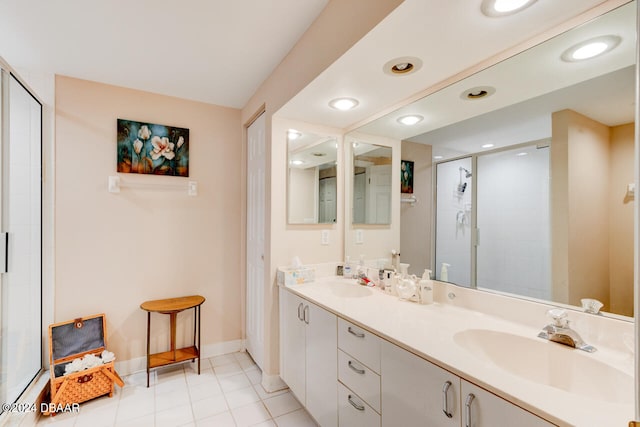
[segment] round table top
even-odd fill
[[[140,308],[146,311],[164,313],[173,313],[181,311],[201,305],[205,300],[204,296],[196,295],[188,296],[158,300],[154,300],[143,302],[140,306]]]

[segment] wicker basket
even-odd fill
[[[103,313],[91,316],[55,324],[49,326],[49,342],[51,386],[51,404],[55,406],[79,403],[107,394],[112,397],[116,383],[121,387],[125,384],[115,370],[113,361],[108,363],[78,372],[64,375],[65,366],[74,359],[82,357],[88,354],[100,355],[106,346],[106,318]]]

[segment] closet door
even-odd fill
[[[1,320],[0,387],[0,401],[5,402],[14,402],[42,368],[41,265],[41,123],[42,112],[41,104],[11,75],[2,70],[2,185],[1,189],[2,209],[2,230],[9,240],[0,239],[0,272],[6,263],[6,273],[0,275]]]
[[[266,125],[264,112],[247,128],[247,223],[246,248],[247,252],[246,267],[247,282],[246,293],[246,349],[259,367],[263,370],[264,350],[264,262],[265,245],[264,241],[265,229],[264,217],[265,213],[265,176],[266,164],[265,133]]]

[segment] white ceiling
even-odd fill
[[[287,54],[325,6],[329,0],[184,0],[180,1],[160,0],[0,0],[0,55],[15,69],[54,73],[225,106],[241,108]]]
[[[576,16],[603,2],[602,0],[540,0],[520,13],[500,18],[488,18],[480,12],[481,0],[450,1],[434,0],[406,0],[369,33],[282,108],[278,111],[278,115],[291,119],[343,128],[359,123],[423,90],[500,52],[527,40]],[[424,64],[419,71],[404,76],[390,76],[382,71],[383,65],[392,59],[403,56],[412,56],[420,58]],[[331,99],[343,96],[357,98],[360,102],[357,108],[347,112],[336,111],[327,106]]]

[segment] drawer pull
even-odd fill
[[[300,303],[298,306],[298,311],[297,313],[298,319],[302,321],[303,320],[301,312],[302,306],[303,308],[303,303]]]
[[[357,403],[352,400],[352,395],[348,395],[348,400],[349,402],[353,407],[359,411],[363,411],[365,410],[365,406]]]
[[[443,386],[442,390],[443,396],[443,412],[448,418],[452,418],[453,414],[449,411],[448,398],[448,391],[452,384],[450,381],[446,381]]]
[[[309,307],[307,304],[304,308],[303,313],[303,319],[306,324],[309,324]]]
[[[365,336],[365,334],[363,333],[356,332],[350,327],[348,327],[348,332],[355,336],[359,338],[364,338]]]
[[[360,369],[354,366],[353,362],[350,360],[349,359],[348,364],[349,368],[355,372],[362,375],[366,374],[364,369]]]
[[[469,393],[465,401],[465,427],[471,427],[471,405],[474,399],[475,399],[475,395],[471,393]]]

